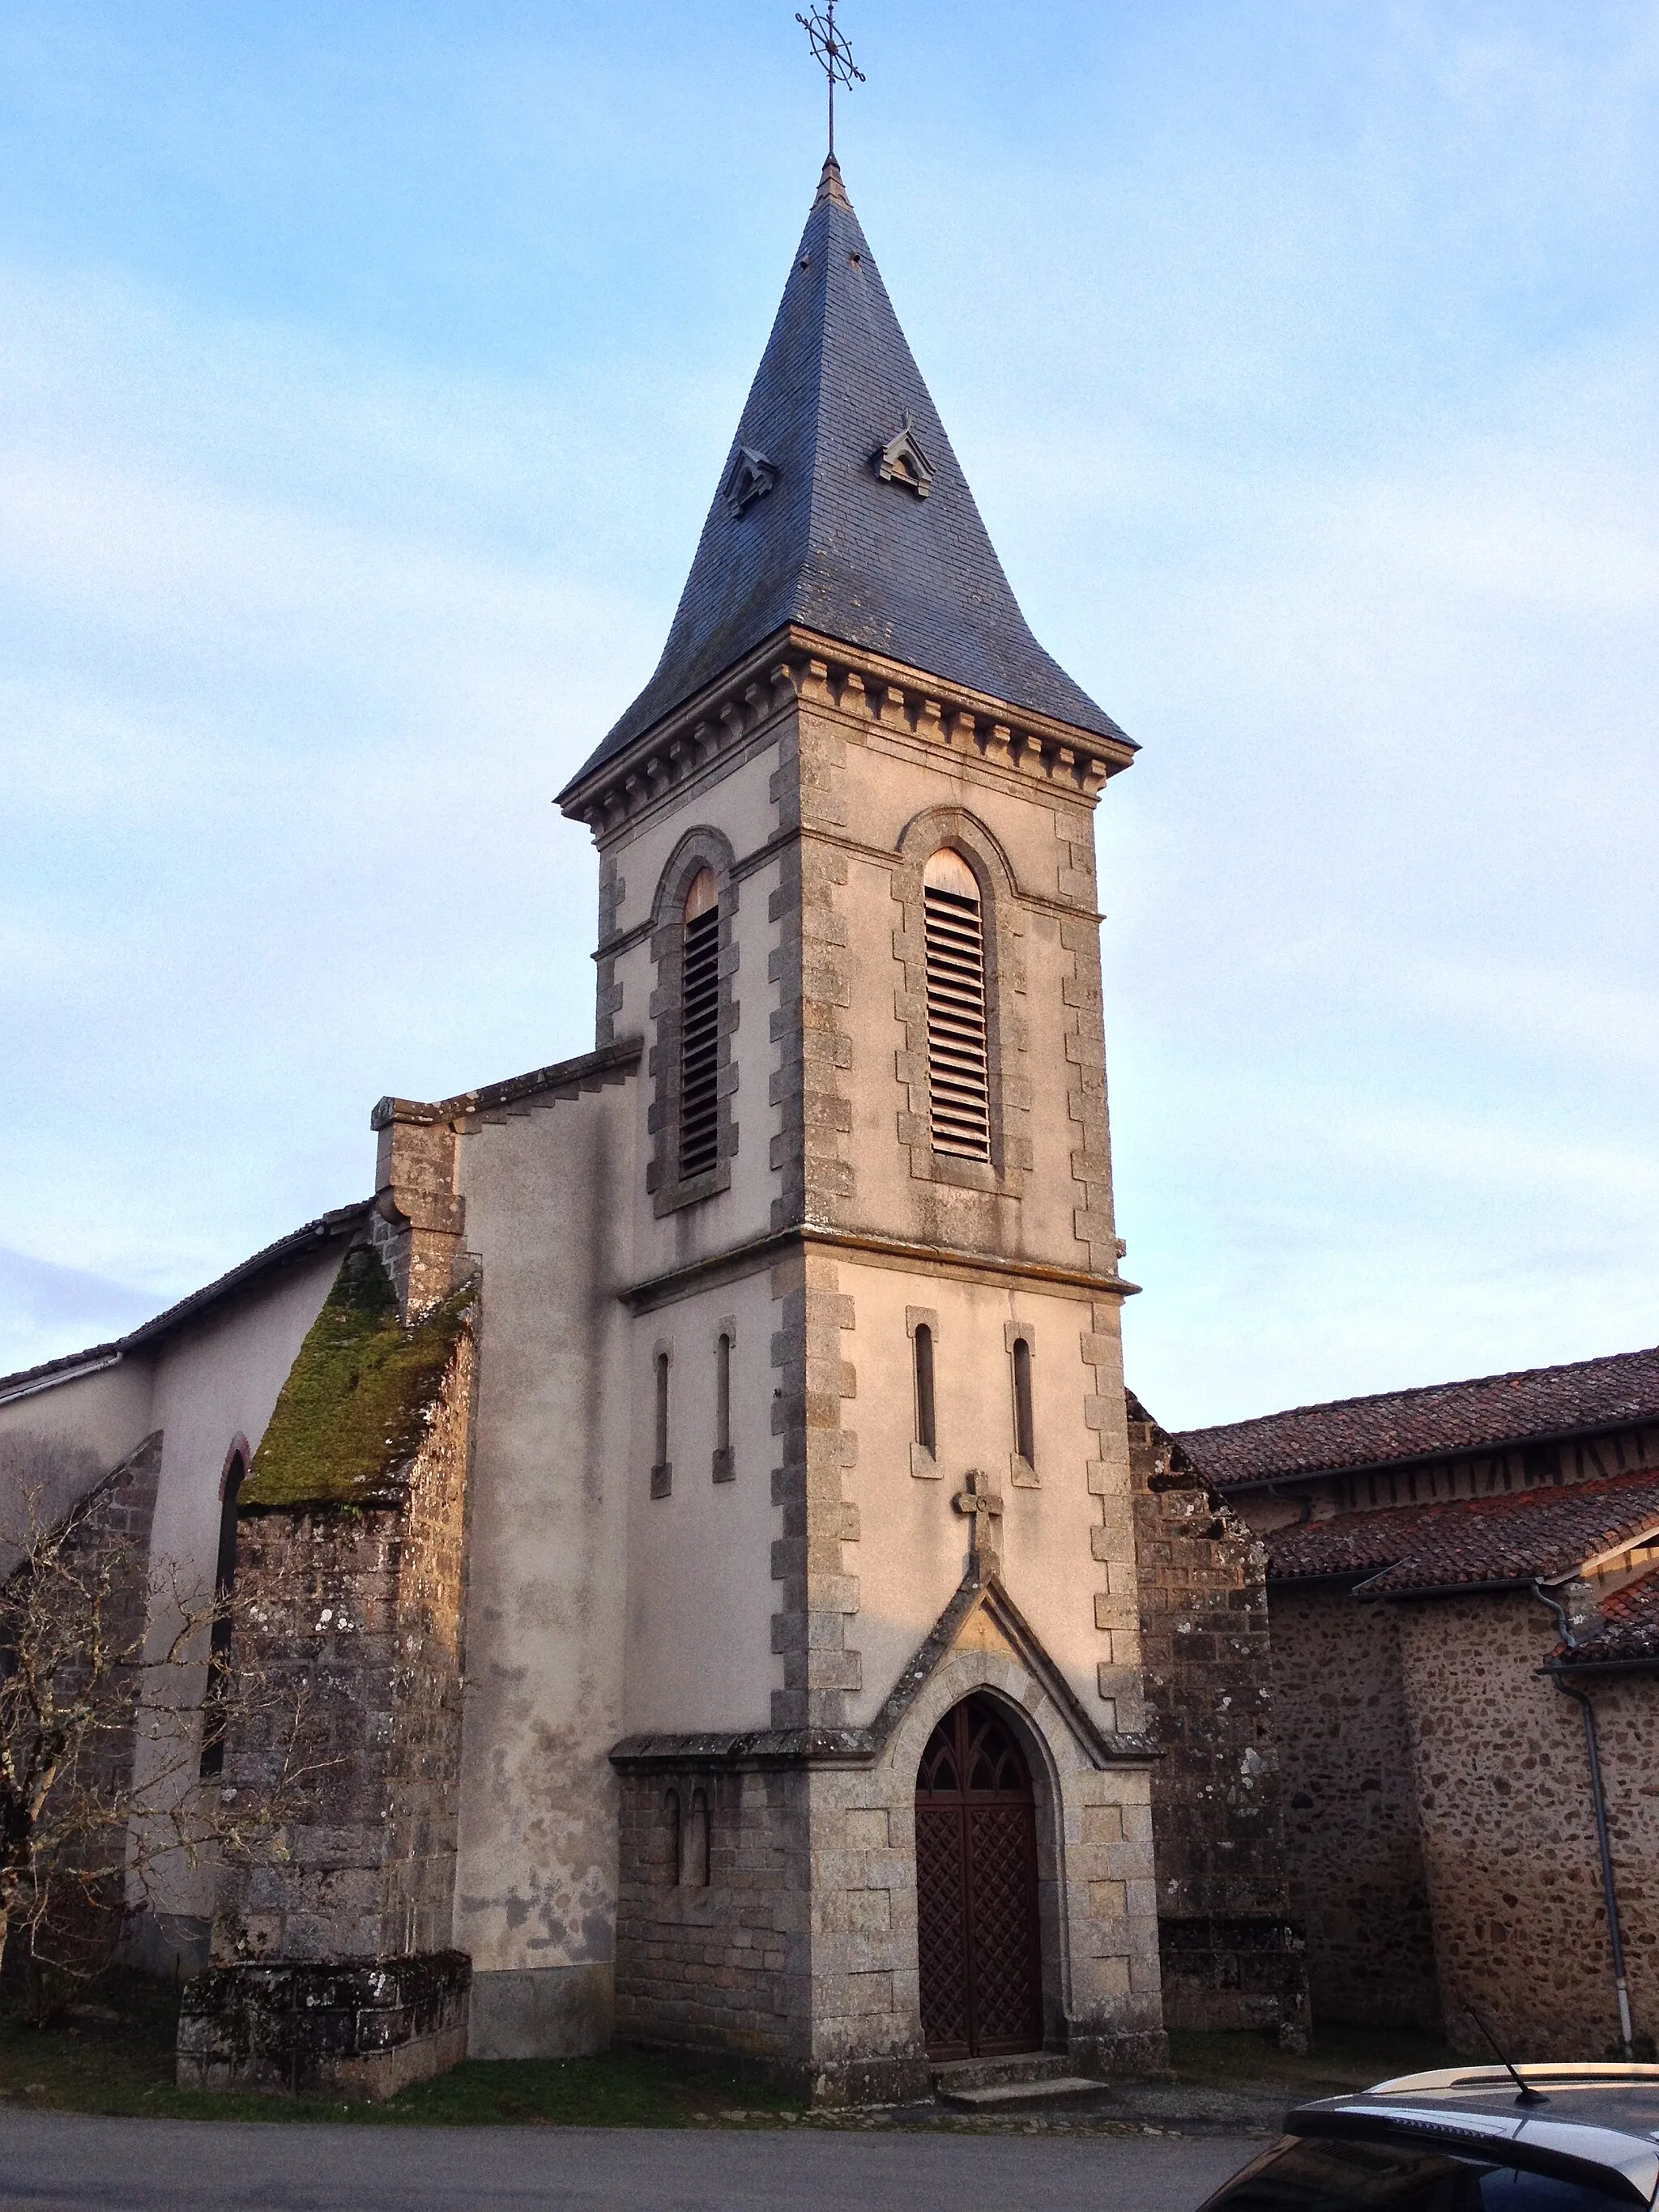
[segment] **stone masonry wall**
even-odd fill
[[[1271,1590],[1272,1669],[1280,1755],[1291,1911],[1305,1931],[1310,2001],[1314,2019],[1439,2029],[1441,2005],[1401,1672],[1397,1609],[1354,1600],[1346,1586],[1274,1584]]]
[[[622,1784],[615,2033],[622,2043],[723,2051],[781,2066],[805,2060],[805,2009],[800,1988],[807,1893],[800,1876],[807,1858],[805,1777],[801,1773],[688,1770],[628,1774]]]
[[[1592,2060],[1617,2056],[1618,2024],[1580,1711],[1538,1673],[1558,1640],[1550,1614],[1528,1594],[1485,1594],[1364,1609],[1398,1613],[1401,1663],[1449,2040],[1470,2055],[1484,2048],[1467,2008],[1477,2006],[1515,2057]],[[1650,2039],[1659,2029],[1659,1801],[1652,1754],[1659,1684],[1646,1675],[1626,1675],[1592,1687],[1600,1721],[1603,1765],[1636,2033]]]
[[[391,1501],[361,1508],[301,1508],[245,1512],[240,1524],[237,1589],[258,1626],[241,1632],[239,1658],[300,1705],[304,1716],[295,1757],[314,1772],[309,1809],[288,1825],[288,1858],[228,1875],[214,1930],[215,1963],[268,1959],[307,1963],[442,1950],[450,1942],[461,1705],[462,1556],[472,1338],[462,1330],[424,1443]],[[272,1790],[288,1739],[284,1700],[264,1696],[250,1727],[233,1715],[224,1772],[228,1784],[258,1794]]]
[[[1130,1401],[1129,1439],[1147,1706],[1162,1754],[1152,1781],[1164,2022],[1172,2028],[1268,2030],[1291,2048],[1305,2042],[1308,2006],[1302,1934],[1291,1917],[1285,1877],[1281,1786],[1274,1731],[1264,1553],[1255,1536],[1186,1465],[1178,1447]]]

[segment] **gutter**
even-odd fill
[[[1391,1565],[1376,1571],[1355,1588],[1354,1595],[1389,1600],[1449,1598],[1464,1595],[1537,1589],[1535,1578],[1526,1577],[1465,1581],[1396,1589],[1377,1590],[1371,1586],[1394,1570]],[[1571,1573],[1558,1579],[1572,1579]]]
[[[0,1389],[0,1406],[7,1405],[86,1376],[122,1363],[126,1354],[118,1345],[100,1357],[96,1356],[52,1366],[54,1370]]]
[[[1539,1670],[1551,1676],[1555,1688],[1580,1707],[1583,1722],[1622,2048],[1627,2062],[1634,2057],[1632,2021],[1629,2001],[1624,1949],[1594,1708],[1587,1691],[1572,1686],[1559,1666]],[[1530,1585],[1532,1595],[1553,1614],[1567,1652],[1576,1650],[1577,1642],[1564,1606],[1547,1594],[1542,1582],[1535,1580]]]

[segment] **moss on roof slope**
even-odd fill
[[[353,1504],[383,1498],[397,1474],[419,1450],[477,1287],[466,1284],[410,1329],[400,1325],[396,1295],[376,1255],[365,1246],[349,1252],[289,1374],[239,1497],[242,1508]]]

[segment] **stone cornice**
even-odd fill
[[[635,1315],[770,1264],[798,1247],[843,1253],[884,1265],[970,1279],[1081,1289],[1092,1297],[1123,1298],[1138,1293],[1140,1286],[1120,1276],[943,1246],[917,1243],[859,1231],[797,1224],[701,1258],[623,1288],[615,1294]]]
[[[557,802],[567,817],[585,821],[599,843],[766,730],[797,700],[898,741],[945,749],[964,761],[1028,787],[1035,781],[1061,792],[1073,802],[1092,805],[1108,777],[1131,764],[1133,747],[933,678],[896,661],[789,626],[686,704],[568,787]]]
[[[644,1040],[634,1036],[572,1059],[440,1101],[422,1102],[386,1096],[373,1109],[370,1126],[378,1132],[398,1123],[426,1126],[450,1123],[464,1127],[539,1105],[550,1105],[624,1079],[639,1064]]]

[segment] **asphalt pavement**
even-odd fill
[[[324,2126],[100,2118],[0,2109],[0,2207],[6,2212],[1188,2212],[1263,2144],[1240,2137],[963,2135],[787,2128],[737,2131]]]

